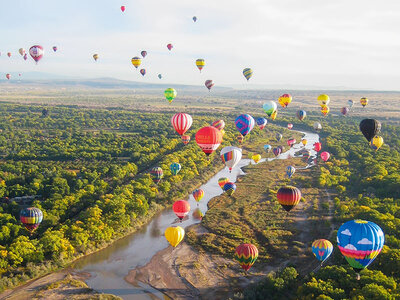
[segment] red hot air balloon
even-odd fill
[[[211,80],[206,80],[205,82],[205,86],[208,88],[209,92],[214,85],[214,82]]]
[[[141,51],[141,55],[144,59],[147,55],[147,51],[143,51],[145,50]]]
[[[170,52],[173,47],[173,45],[172,44],[168,44],[167,47],[169,51],[170,49]]]
[[[7,55],[9,57],[11,57],[11,52],[8,52]]]
[[[212,126],[218,129],[219,130],[223,130],[225,126],[225,124],[224,120],[221,119],[221,120],[214,121],[212,124]]]
[[[293,124],[289,123],[287,126],[290,131],[293,127]]]
[[[320,154],[321,159],[325,162],[329,160],[330,156],[330,153],[325,151]]]
[[[287,141],[288,146],[293,147],[296,142],[296,139],[292,138],[289,138]]]
[[[190,129],[191,126],[193,121],[191,116],[189,114],[183,113],[177,113],[171,118],[171,122],[173,127],[177,132],[178,134],[182,136],[186,131]]]
[[[182,142],[185,144],[183,145],[187,145],[190,141],[191,137],[188,135],[183,135],[181,136]]]
[[[301,192],[298,188],[291,186],[286,186],[280,188],[277,193],[277,197],[278,201],[284,209],[288,212],[294,208],[299,202],[301,198]]]
[[[121,6],[120,8],[122,12],[124,12],[126,8],[125,6]]]
[[[144,69],[140,69],[140,72],[142,76],[145,76],[146,72],[146,70]]]
[[[319,142],[317,142],[313,144],[314,148],[315,151],[318,152],[322,149],[322,144]]]
[[[44,52],[43,47],[39,45],[33,45],[29,50],[29,52],[32,58],[35,60],[36,64],[42,59]]]
[[[208,126],[200,129],[196,134],[195,138],[198,145],[207,156],[208,156],[218,148],[222,141],[222,135],[221,131],[216,128],[212,126]]]
[[[258,251],[257,247],[252,244],[240,244],[236,249],[234,257],[235,259],[245,271],[248,271],[252,266],[255,262],[258,256]]]
[[[11,75],[10,74],[6,74],[6,77],[9,81],[11,77]]]
[[[177,200],[173,205],[173,210],[174,212],[181,221],[190,211],[190,205],[187,201],[183,200]]]

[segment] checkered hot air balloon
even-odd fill
[[[253,128],[254,128],[255,122],[252,116],[248,114],[244,114],[240,115],[236,118],[235,123],[237,129],[243,136],[244,137],[249,133],[250,133]]]

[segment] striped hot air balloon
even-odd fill
[[[226,146],[221,150],[220,155],[222,161],[228,168],[230,172],[231,172],[234,167],[239,163],[242,157],[242,149],[232,146]]]
[[[218,184],[221,188],[222,190],[224,186],[224,185],[229,182],[229,179],[225,177],[220,178],[218,180]]]
[[[176,113],[171,119],[171,123],[173,127],[179,135],[182,135],[186,133],[190,128],[192,126],[193,120],[191,116],[191,115],[184,113]]]
[[[198,145],[207,156],[208,156],[218,148],[222,141],[222,135],[221,131],[212,126],[208,126],[200,129],[196,134],[195,138]]]
[[[333,251],[333,247],[332,243],[328,240],[324,239],[317,239],[319,240],[315,240],[312,244],[312,251],[316,258],[320,261],[322,265],[325,260],[329,258],[329,257]]]
[[[135,58],[134,56],[131,60],[132,65],[137,69],[141,64],[141,58],[135,56]]]
[[[301,192],[298,188],[291,186],[286,186],[280,188],[277,193],[277,197],[278,201],[284,209],[288,212],[294,208],[299,202],[301,198]]]
[[[225,128],[225,124],[224,120],[221,119],[221,120],[214,121],[211,125],[219,130],[223,130]]]
[[[253,117],[248,114],[244,114],[240,115],[236,118],[235,123],[236,127],[238,130],[243,136],[244,137],[249,133],[250,133],[253,128],[254,128],[255,122],[253,118]]]
[[[171,164],[170,167],[171,172],[173,175],[177,175],[181,169],[181,165],[178,163],[175,162]]]
[[[202,72],[200,71],[204,68],[205,64],[205,60],[203,59],[197,59],[196,61],[196,65],[200,72]]]
[[[185,145],[186,145],[190,142],[191,138],[189,135],[182,135],[181,137],[182,141],[184,144]]]
[[[244,77],[248,80],[247,81],[252,77],[253,73],[252,69],[250,68],[247,68],[243,69],[243,73]]]
[[[211,88],[215,85],[214,84],[213,80],[209,80],[211,79],[205,81],[205,85],[208,89],[210,92]]]
[[[204,196],[204,191],[201,189],[196,189],[192,194],[196,202],[199,202]]]
[[[27,230],[31,233],[36,229],[38,228],[43,219],[43,215],[42,211],[38,208],[32,207],[28,207],[30,208],[25,208],[20,211],[20,220],[21,222]]]
[[[225,193],[229,196],[232,196],[236,189],[236,184],[232,182],[228,182],[224,185],[223,189]]]
[[[161,167],[153,167],[150,172],[152,179],[155,184],[158,184],[161,180],[163,176],[163,171]]]
[[[297,116],[300,121],[304,120],[307,114],[306,115],[306,111],[302,110],[298,110],[300,111],[297,111]]]
[[[296,170],[294,166],[288,166],[286,169],[286,173],[289,179],[290,178],[291,178],[295,172],[295,170]]]
[[[273,147],[273,152],[275,156],[277,156],[281,154],[282,153],[282,149],[278,147],[274,148]]]
[[[234,257],[235,259],[245,271],[248,271],[253,265],[257,259],[258,257],[258,251],[257,247],[252,244],[240,244],[236,249]]]

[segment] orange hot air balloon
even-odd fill
[[[221,131],[216,128],[212,126],[207,126],[202,128],[197,132],[195,136],[196,142],[203,152],[208,156],[218,148],[222,141],[222,135]]]
[[[328,106],[324,105],[322,106],[321,107],[321,113],[325,116],[329,113],[330,109]]]
[[[185,144],[183,145],[187,145],[190,141],[191,137],[188,135],[182,135],[181,140],[182,138],[182,142]]]

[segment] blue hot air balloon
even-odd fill
[[[248,114],[242,114],[236,118],[235,123],[236,127],[240,133],[244,136],[245,136],[249,133],[250,133],[253,128],[255,124],[253,117]]]
[[[270,152],[272,148],[271,145],[267,144],[265,146],[264,144],[264,149],[268,154]]]
[[[293,177],[292,176],[295,172],[295,167],[291,166],[288,166],[286,170],[286,173],[289,178]]]
[[[231,182],[227,182],[224,186],[223,189],[225,193],[226,191],[226,194],[230,196],[235,192],[236,188],[236,187],[235,183]]]
[[[171,164],[170,167],[171,172],[173,175],[177,175],[181,169],[181,165],[179,163],[175,163],[175,162]]]
[[[267,124],[267,122],[268,122],[266,118],[260,117],[262,118],[257,118],[256,121],[257,125],[259,126],[260,130],[263,130]]]

